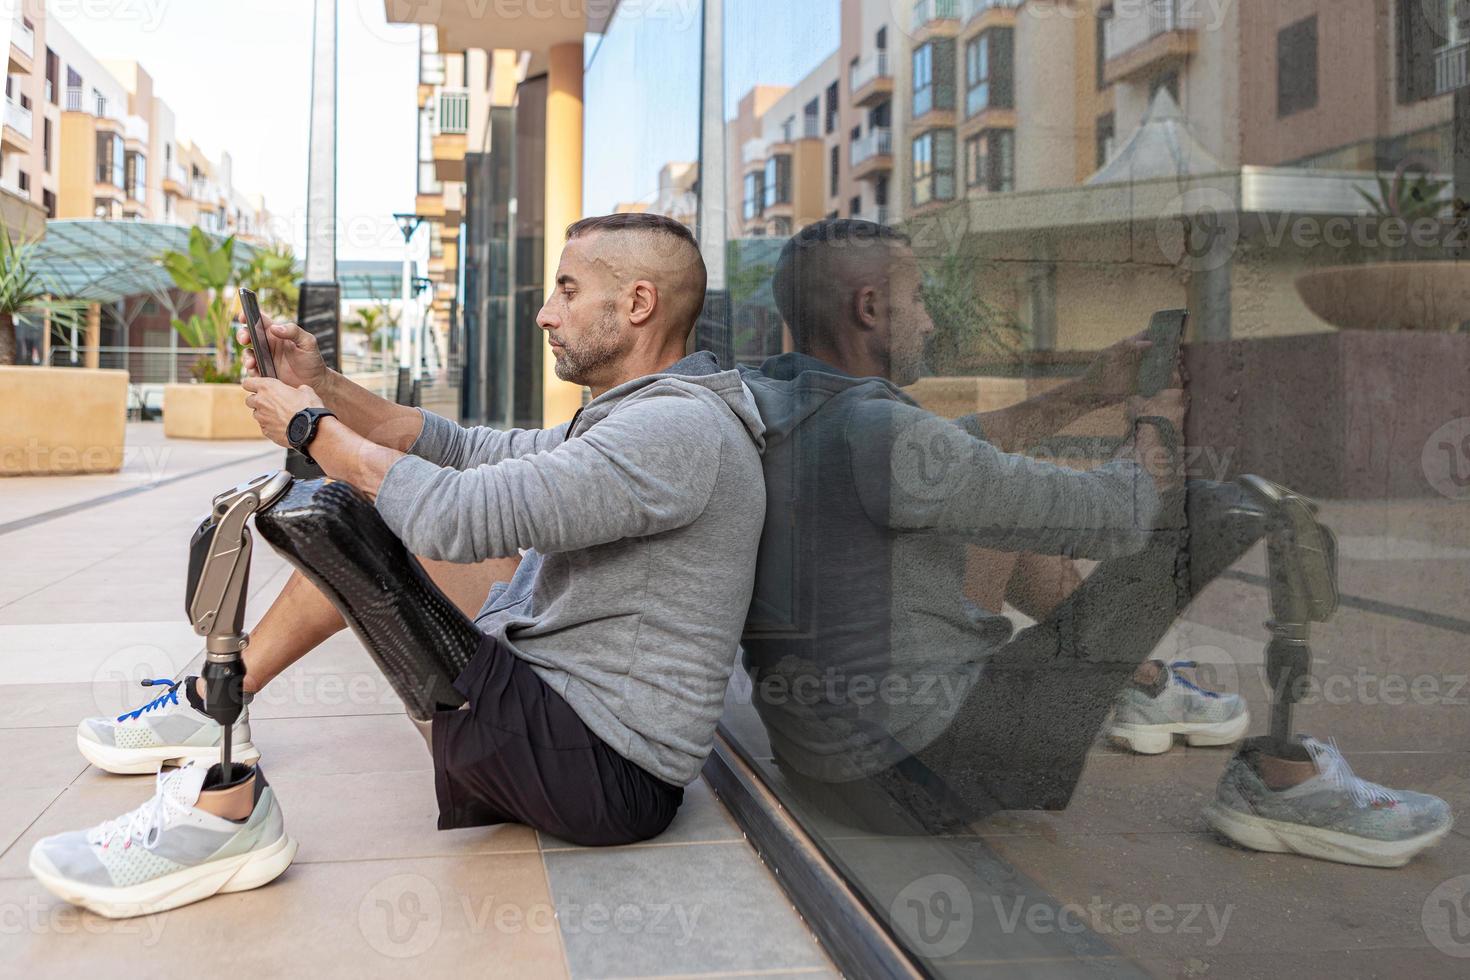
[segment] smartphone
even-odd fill
[[[1179,351],[1188,315],[1187,311],[1181,309],[1155,312],[1149,324],[1146,336],[1152,345],[1143,355],[1140,363],[1137,384],[1137,394],[1147,398],[1157,394],[1168,386],[1178,366]]]
[[[256,294],[248,288],[240,287],[238,291],[242,310],[250,337],[252,350],[255,356],[257,373],[261,376],[273,379],[277,377]]]

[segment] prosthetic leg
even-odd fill
[[[1328,620],[1338,605],[1336,538],[1331,530],[1316,520],[1317,503],[1257,476],[1246,475],[1239,481],[1258,501],[1266,516],[1269,592],[1272,616],[1266,625],[1271,634],[1266,650],[1266,670],[1272,693],[1268,748],[1283,749],[1292,742],[1293,708],[1311,671],[1310,624]]]
[[[232,783],[232,728],[242,712],[244,700],[242,687],[245,671],[241,655],[249,641],[243,625],[253,541],[247,523],[252,515],[268,507],[284,494],[292,482],[289,473],[279,471],[258,477],[215,496],[209,515],[197,527],[190,544],[186,610],[195,632],[206,637],[206,661],[203,671],[206,713],[223,727],[220,767],[221,784]]]

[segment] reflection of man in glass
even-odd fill
[[[1007,410],[950,421],[924,411],[898,387],[917,379],[931,322],[922,302],[920,263],[902,235],[864,221],[825,221],[804,230],[784,246],[772,288],[797,349],[745,374],[767,426],[765,460],[768,510],[745,649],[757,707],[783,775],[800,796],[842,821],[888,832],[936,831],[966,824],[996,809],[1059,807],[1069,799],[1090,747],[1120,692],[1156,693],[1169,673],[1146,658],[1193,595],[1237,559],[1264,531],[1263,511],[1238,484],[1182,483],[1169,459],[1180,419],[1180,391],[1129,402],[1132,435],[1110,462],[1086,473],[1001,451],[1027,445],[1131,390],[1141,340],[1133,339],[1109,349],[1082,380]],[[975,545],[1004,552],[1104,560],[1084,582],[1073,576],[1025,606],[1024,574],[1005,578],[1004,596],[1039,620],[1014,636],[1010,620],[968,599],[967,562]],[[1291,785],[1329,777],[1341,760],[1303,749],[1300,758],[1267,758],[1253,748],[1249,792],[1287,794]],[[1334,784],[1322,793],[1331,805],[1344,793]],[[1409,793],[1428,812],[1440,801]]]

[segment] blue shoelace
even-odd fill
[[[121,722],[131,719],[137,719],[144,713],[167,704],[177,704],[180,682],[176,682],[171,679],[143,679],[140,684],[145,687],[165,685],[169,685],[169,690],[147,704],[131,712],[118,716],[117,721]]]
[[[1178,673],[1178,669],[1197,669],[1197,662],[1184,660],[1169,663],[1169,670],[1176,680],[1183,686],[1205,697],[1217,699],[1221,696],[1218,693],[1201,688],[1192,682],[1182,674]]]

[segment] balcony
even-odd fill
[[[1164,65],[1185,60],[1196,52],[1198,45],[1198,26],[1205,20],[1208,9],[1201,0],[1152,0],[1141,5],[1128,7],[1104,22],[1105,81],[1110,84],[1153,72]]]
[[[759,138],[754,138],[742,144],[742,167],[748,169],[756,165],[763,166],[771,145],[769,141]]]
[[[126,142],[133,144],[129,149],[146,153],[149,141],[149,123],[140,116],[130,114],[123,118],[123,134]]]
[[[850,144],[850,161],[854,178],[862,179],[891,171],[893,166],[892,157],[892,129],[887,127],[873,128]]]
[[[894,86],[894,81],[887,51],[881,50],[870,55],[853,67],[850,76],[850,89],[854,105],[867,106],[880,103],[891,98]]]
[[[35,32],[17,16],[11,23],[9,63],[12,71],[20,73],[28,73],[32,71],[35,47]]]
[[[33,133],[33,114],[32,109],[8,98],[5,101],[3,121],[3,141],[4,145],[18,152],[29,152]]]
[[[169,163],[162,175],[162,190],[167,194],[179,197],[184,196],[189,185],[188,175],[177,161]]]
[[[464,179],[469,109],[469,92],[465,89],[440,89],[435,105],[432,140],[432,155],[438,179],[445,181],[460,181]]]
[[[957,34],[961,23],[961,0],[919,0],[914,4],[911,24],[914,44],[920,44],[932,37],[941,36],[953,37]]]
[[[203,178],[195,178],[191,183],[191,196],[201,209],[213,211],[220,209],[221,194],[217,184],[210,180]]]
[[[964,0],[960,35],[961,41],[966,41],[995,26],[1010,26],[1015,24],[1015,13],[1024,0]]]
[[[1440,49],[1435,53],[1434,66],[1435,83],[1434,94],[1439,95],[1446,94],[1470,84],[1470,41],[1462,41]]]

